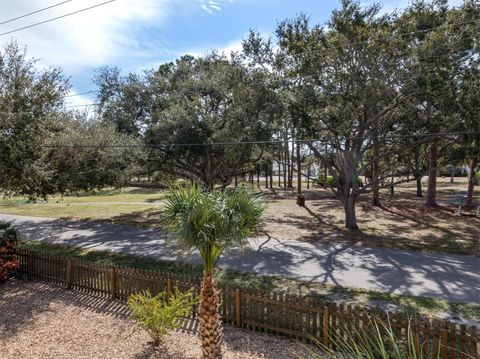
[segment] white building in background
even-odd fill
[[[308,176],[311,178],[315,178],[319,176],[321,169],[321,167],[316,163],[314,163],[310,165]],[[280,171],[280,175],[283,175],[283,166],[278,164],[277,162],[274,162],[272,167],[273,169],[273,176],[277,175],[277,177]],[[307,175],[307,166],[304,165],[302,168],[302,173],[306,175]]]

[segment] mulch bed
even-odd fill
[[[149,336],[143,331],[133,331],[132,323],[128,320],[129,312],[124,302],[91,296],[82,292],[70,291],[52,285],[31,281],[14,280],[0,286],[0,358],[90,358],[173,358],[178,359],[201,358],[200,343],[196,333],[197,328],[195,323],[189,323],[184,330],[170,334],[163,347],[153,347],[149,342]],[[277,359],[288,358],[297,358],[294,353],[299,354],[303,357],[308,358],[303,344],[295,341],[261,333],[225,326],[224,359],[236,358],[240,359],[267,358]]]

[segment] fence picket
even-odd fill
[[[243,326],[254,330],[280,334],[303,339],[315,338],[335,350],[335,339],[345,338],[351,335],[356,336],[367,329],[371,316],[365,309],[320,301],[316,298],[302,298],[288,294],[221,286],[220,290],[223,319],[239,327]],[[195,295],[199,295],[201,286],[200,281],[187,276],[133,268],[109,266],[92,262],[26,249],[19,249],[16,254],[21,264],[18,277],[38,280],[63,285],[67,288],[97,295],[126,300],[132,294],[146,289],[154,295],[165,289],[169,298],[176,286],[182,291],[189,290]],[[427,318],[413,318],[409,323],[401,315],[380,313],[382,318],[390,320],[393,333],[399,341],[407,338],[409,325],[418,352],[423,351],[426,357],[435,357],[439,354],[442,359],[447,358],[451,359],[472,357],[478,358],[478,341],[477,328],[449,322],[431,321]]]

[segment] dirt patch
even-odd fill
[[[129,313],[125,303],[97,297],[93,297],[83,293],[65,290],[52,285],[36,282],[15,280],[0,287],[0,358],[147,358],[176,359],[197,358],[201,356],[199,340],[196,334],[197,327],[195,321],[187,321],[183,330],[170,335],[163,347],[155,348],[150,345],[148,335],[142,331],[132,332],[132,326],[128,318]],[[224,358],[239,359],[270,358],[295,358],[294,353],[306,353],[303,345],[295,341],[261,333],[225,326],[225,335]]]

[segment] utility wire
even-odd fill
[[[14,21],[19,19],[27,17],[34,14],[39,13],[52,8],[59,6],[72,1],[73,0],[67,0],[62,2],[46,7],[42,8],[38,10],[28,13],[24,15],[20,16],[1,22],[0,21],[0,25],[3,25]]]
[[[2,33],[0,33],[0,36],[6,35],[36,26],[50,22],[63,18],[76,14],[92,9],[111,3],[117,0],[110,0],[85,8],[69,13],[36,23],[26,26],[9,31]]]
[[[78,96],[94,93],[100,92],[96,90],[89,90],[91,91],[82,92],[84,93],[72,94],[64,96],[65,98]]]
[[[230,141],[222,142],[200,143],[161,143],[153,145],[144,144],[134,145],[122,145],[118,144],[110,145],[109,144],[101,145],[70,144],[68,145],[45,145],[42,147],[53,148],[140,148],[145,147],[150,148],[173,147],[198,146],[229,145],[242,145],[265,144],[305,143],[324,141],[323,139],[309,139],[305,140],[275,140],[253,141]],[[377,137],[381,139],[391,138],[426,137],[437,137],[453,135],[480,135],[480,131],[459,131],[457,132],[443,132],[419,134],[409,134],[407,135],[393,134]],[[365,139],[372,138],[373,136],[357,136],[344,138],[346,140]]]
[[[65,106],[65,108],[74,108],[81,107],[96,106],[101,104],[99,103],[89,103],[87,104],[73,105]]]

